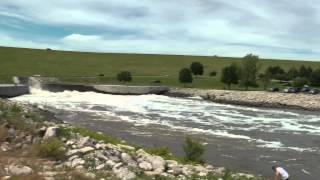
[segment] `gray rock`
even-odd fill
[[[59,128],[57,127],[48,127],[46,130],[45,134],[44,135],[43,139],[48,139],[53,137],[57,137],[58,136],[58,132]]]
[[[97,166],[96,169],[96,170],[100,170],[105,168],[106,164],[101,164]]]
[[[85,147],[81,149],[80,148],[80,152],[83,154],[89,153],[90,152],[94,150],[94,148],[90,147]]]
[[[107,166],[111,167],[111,168],[115,166],[116,164],[114,161],[110,160],[109,159],[106,163]]]
[[[81,137],[77,142],[77,146],[80,148],[82,148],[86,146],[93,146],[93,143],[92,139],[91,139],[88,137]]]
[[[121,149],[130,151],[134,151],[136,149],[134,147],[126,145],[121,144],[117,144],[117,146]]]
[[[80,158],[78,158],[74,159],[71,163],[71,167],[74,167],[85,164],[85,161],[84,160]]]
[[[72,149],[74,150],[70,150],[66,152],[66,156],[69,156],[67,157],[76,155],[80,154],[80,150],[78,149]]]
[[[142,162],[138,164],[139,168],[140,168],[145,171],[151,171],[153,169],[151,163],[147,162],[143,161],[145,162]]]
[[[120,179],[125,180],[131,180],[136,178],[136,177],[135,173],[132,172],[125,167],[122,167],[118,169],[117,168],[113,168],[113,170],[112,170],[115,175]]]
[[[15,176],[25,176],[29,175],[33,173],[33,171],[30,167],[26,166],[18,165],[11,165],[9,166],[8,167],[8,173]]]

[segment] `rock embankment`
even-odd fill
[[[243,91],[221,90],[210,90],[188,89],[172,89],[166,94],[169,96],[183,97],[192,96],[199,96],[206,100],[208,100],[219,103],[224,103],[229,104],[249,106],[257,107],[278,108],[288,108],[305,110],[316,111],[320,110],[320,95],[299,94],[293,93],[289,94],[285,93],[281,93],[260,91]]]

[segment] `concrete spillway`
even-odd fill
[[[73,90],[81,92],[90,91],[108,94],[129,95],[133,95],[154,94],[163,94],[169,90],[170,89],[166,86],[136,86],[116,85],[87,85],[67,84],[42,84],[41,87],[42,89],[47,90],[53,92],[60,92],[66,90]]]
[[[30,93],[29,92],[29,86],[27,85],[23,85],[7,84],[0,84],[0,97],[14,97],[26,94]]]

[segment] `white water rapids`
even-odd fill
[[[87,121],[125,121],[131,123],[136,126],[141,126],[156,125],[163,126],[173,131],[183,131],[196,134],[205,134],[219,137],[237,139],[247,141],[261,148],[268,148],[286,151],[286,150],[304,152],[319,152],[319,146],[310,142],[299,143],[295,142],[294,137],[290,138],[291,135],[300,136],[318,136],[320,139],[320,115],[314,114],[291,111],[268,109],[246,107],[220,104],[204,101],[199,98],[177,98],[155,95],[127,96],[102,94],[93,92],[87,92],[67,91],[55,93],[38,89],[32,89],[31,94],[10,99],[13,101],[32,104],[47,110],[57,112],[61,110],[75,113],[80,112],[88,114],[91,118]],[[277,134],[284,134],[288,138],[284,140],[277,138]]]

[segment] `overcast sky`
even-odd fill
[[[320,60],[320,4],[318,0],[240,0],[236,1],[232,0],[0,0],[0,45],[5,46],[40,48],[48,48],[66,50],[109,52],[173,54],[198,55],[241,56],[251,53],[257,54],[264,58],[274,58]]]

